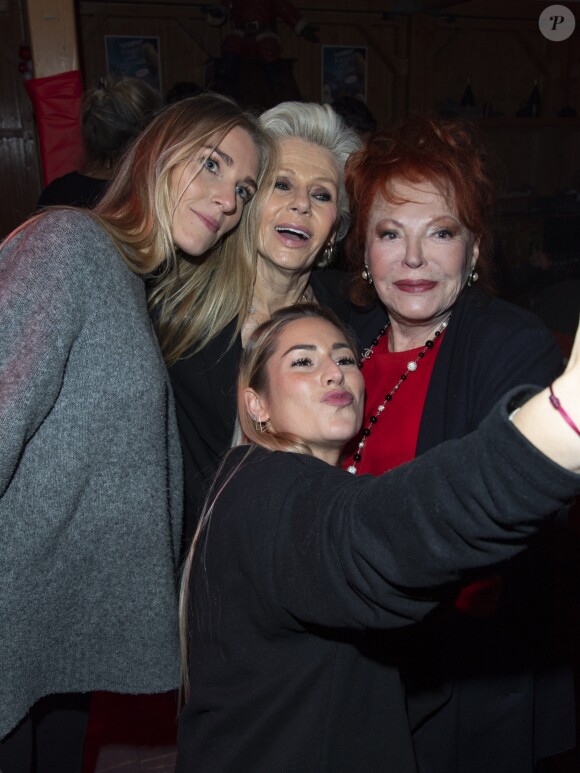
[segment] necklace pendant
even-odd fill
[[[357,471],[355,466],[353,465],[352,465],[347,468],[347,471],[352,474],[356,474]]]

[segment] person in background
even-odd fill
[[[362,99],[348,95],[343,95],[333,100],[331,106],[341,117],[349,128],[356,132],[363,143],[367,141],[370,136],[377,126],[377,121],[366,104]]]
[[[351,269],[357,273],[352,295],[358,302],[378,300],[383,311],[377,310],[375,335],[361,356],[367,395],[362,433],[351,446],[344,465],[353,473],[378,475],[424,454],[447,439],[464,437],[478,427],[504,392],[523,382],[546,387],[562,370],[562,359],[556,340],[539,319],[526,310],[493,297],[481,287],[489,283],[492,252],[493,183],[489,173],[490,160],[467,123],[415,114],[392,128],[378,131],[348,162],[346,181],[353,211],[353,225],[347,248]],[[552,576],[547,533],[519,557],[457,589],[457,595],[405,638],[401,657],[418,768],[423,773],[530,773],[540,760],[574,746],[574,696],[570,665],[550,643],[555,632],[550,591]],[[398,527],[406,532],[412,527],[402,518]]]
[[[229,452],[214,481],[183,574],[181,604],[185,704],[179,719],[176,773],[217,773],[222,771],[348,773],[413,773],[415,766],[400,676],[388,651],[395,633],[430,614],[460,575],[504,561],[522,551],[547,517],[580,491],[580,331],[566,372],[548,389],[526,386],[511,389],[471,435],[445,443],[409,463],[381,476],[352,476],[338,466],[342,447],[359,429],[363,415],[364,382],[357,364],[356,343],[335,316],[317,306],[299,305],[277,311],[252,334],[243,352],[239,376],[238,407],[243,443]]]
[[[243,225],[262,176],[269,173],[271,142],[256,120],[225,97],[209,94],[179,101],[158,114],[127,151],[95,211],[56,207],[35,216],[10,235],[0,248],[0,615],[0,769],[5,773],[80,773],[90,691],[101,690],[130,694],[157,693],[176,689],[179,681],[177,578],[182,527],[182,461],[171,387],[148,312],[144,278],[162,273],[179,275],[178,287],[187,294],[188,274],[181,267],[198,262],[234,228]]]
[[[241,229],[232,234],[227,250],[233,250],[231,259],[224,254],[213,264],[207,261],[187,268],[197,279],[196,289],[188,295],[172,289],[178,278],[168,277],[150,294],[159,337],[175,393],[184,456],[185,478],[185,543],[189,542],[196,527],[206,484],[233,439],[236,416],[235,382],[240,356],[251,331],[278,308],[307,300],[331,305],[345,320],[352,313],[342,273],[330,270],[316,271],[316,265],[330,263],[335,242],[343,237],[348,229],[349,213],[344,183],[344,165],[349,155],[361,144],[330,107],[312,103],[284,102],[263,113],[259,119],[264,129],[276,143],[279,163],[265,191],[252,239]]]
[[[127,148],[162,106],[161,94],[141,78],[108,76],[101,79],[98,86],[85,92],[81,110],[81,127],[84,149],[84,162],[82,168],[68,173],[52,181],[42,192],[37,203],[38,208],[54,205],[94,206],[101,197],[117,163]]]
[[[166,95],[165,104],[171,104],[184,98],[200,95],[204,90],[195,81],[177,81],[171,86]]]

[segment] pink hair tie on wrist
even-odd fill
[[[555,395],[553,391],[552,385],[549,385],[549,393],[550,391],[549,399],[551,404],[560,414],[566,422],[573,430],[580,437],[580,430],[575,423],[562,406],[559,399]]]

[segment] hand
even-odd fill
[[[318,32],[319,28],[309,23],[303,27],[300,33],[304,38],[310,42],[314,43],[318,43],[319,39]]]
[[[543,453],[561,466],[576,473],[580,473],[580,438],[577,430],[570,426],[569,419],[576,428],[580,427],[580,323],[565,372],[553,382],[553,391],[567,417],[567,418],[551,404],[548,389],[544,390],[529,400],[513,418],[514,425]]]
[[[568,363],[566,370],[573,369],[580,370],[580,321],[577,329],[571,354]]]

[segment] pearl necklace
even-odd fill
[[[377,408],[374,415],[370,415],[369,424],[362,432],[362,437],[353,456],[353,462],[346,470],[352,474],[357,474],[357,469],[356,465],[362,460],[362,453],[366,443],[386,406],[391,402],[395,394],[407,378],[409,374],[417,370],[420,361],[430,349],[432,349],[436,341],[448,325],[451,313],[447,318],[434,333],[433,338],[426,341],[424,347],[414,360],[408,361],[406,370],[402,375],[389,393],[385,395],[385,399]],[[385,325],[379,332],[377,336],[372,342],[371,346],[367,348],[363,351],[359,365],[362,369],[365,360],[369,359],[373,353],[375,347],[388,330],[390,323],[388,320]]]

